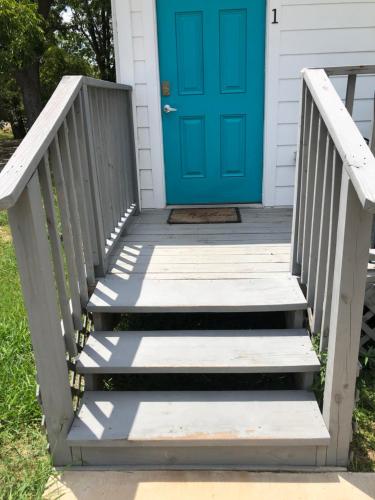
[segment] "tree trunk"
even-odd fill
[[[11,120],[10,124],[11,122],[12,131],[14,139],[22,139],[24,138],[26,134],[26,130],[23,122],[22,117],[19,117],[14,120],[15,121]]]
[[[22,93],[24,106],[28,122],[28,128],[30,128],[42,110],[42,106],[39,71],[39,60],[16,72],[16,80],[20,88]]]

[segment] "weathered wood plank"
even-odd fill
[[[141,332],[132,331],[114,332],[98,332],[92,333],[77,363],[78,370],[82,373],[153,373],[157,372],[172,373],[204,373],[233,372],[252,373],[311,372],[319,370],[320,364],[312,347],[309,335],[306,330],[235,330],[228,331],[215,330],[211,331],[163,331]]]
[[[325,286],[327,273],[328,255],[330,221],[332,190],[332,182],[333,172],[335,168],[334,157],[334,147],[331,140],[329,142],[327,160],[325,164],[323,185],[322,190],[322,205],[320,221],[319,244],[317,251],[317,265],[316,282],[313,309],[314,313],[313,317],[313,321],[310,326],[313,333],[322,332],[321,326],[322,326],[323,307],[325,291]]]
[[[320,348],[321,351],[327,349],[330,323],[332,292],[334,270],[336,250],[337,230],[341,187],[342,169],[342,162],[335,148],[333,154],[332,189],[330,199],[329,224],[329,229],[327,265],[327,269],[323,304],[322,323],[321,329]]]
[[[291,231],[291,220],[284,222],[274,223],[270,222],[261,224],[248,222],[249,223],[219,224],[178,224],[174,225],[164,224],[139,224],[135,225],[129,230],[128,234],[135,235],[196,235],[227,234],[231,235],[246,234],[282,234],[286,233],[290,235]]]
[[[291,249],[292,253],[291,258],[291,273],[298,276],[300,272],[300,264],[298,260],[299,232],[298,234],[299,226],[299,220],[301,208],[302,189],[303,152],[305,137],[307,98],[307,87],[302,79],[302,93],[300,102],[299,125],[298,134],[299,142],[297,150],[297,154],[295,176],[294,205],[292,226]]]
[[[64,171],[65,189],[66,196],[69,207],[69,211],[72,233],[77,274],[78,278],[81,307],[85,309],[88,299],[88,294],[83,247],[83,243],[79,211],[77,199],[76,186],[76,181],[73,172],[72,162],[69,138],[69,131],[66,120],[58,133],[62,166]]]
[[[331,436],[331,441],[327,453],[327,465],[347,465],[352,429],[352,417],[357,367],[365,288],[369,246],[372,223],[372,216],[363,209],[348,175],[345,171],[342,178],[336,248],[335,268],[332,295],[331,313],[327,368],[326,372],[323,411],[323,416]]]
[[[89,233],[94,266],[98,266],[99,262],[97,241],[98,237],[96,230],[94,214],[94,193],[90,182],[89,161],[89,154],[85,127],[83,95],[82,90],[78,96],[75,109],[76,113],[77,133],[77,138],[80,148],[82,168],[83,192],[86,199],[87,211],[88,226],[90,229],[90,235]]]
[[[75,248],[71,224],[70,208],[67,193],[58,140],[56,137],[51,146],[51,161],[57,194],[57,198],[60,211],[62,229],[64,241],[64,251],[66,256],[68,272],[69,285],[71,297],[73,319],[75,328],[78,330],[82,329],[81,305],[79,289],[79,285],[77,267],[77,263],[75,257]]]
[[[324,445],[328,443],[329,437],[313,394],[306,391],[192,391],[161,391],[135,392],[89,392],[85,394],[82,406],[73,424],[69,434],[69,442],[73,445],[92,446],[167,445],[171,446],[186,445],[234,445],[239,442],[251,446],[285,446]],[[225,419],[216,417],[225,414]]]
[[[15,203],[39,164],[62,124],[65,119],[66,115],[77,96],[82,86],[83,77],[77,76],[65,76],[60,82],[53,95],[40,114],[32,127],[3,170],[0,174],[0,210],[9,208]]]
[[[28,314],[31,335],[40,388],[45,419],[51,451],[55,465],[68,465],[71,461],[71,456],[69,448],[66,443],[66,436],[74,416],[66,362],[65,349],[57,303],[56,290],[45,223],[45,217],[37,173],[35,173],[22,193],[17,202],[9,211],[9,219],[12,232],[25,302]]]
[[[308,160],[306,178],[305,203],[303,229],[302,253],[301,268],[301,282],[306,285],[308,281],[308,271],[309,257],[311,238],[312,213],[313,205],[314,189],[316,170],[316,165],[318,145],[320,138],[322,127],[322,121],[317,108],[313,103],[311,116]]]
[[[297,231],[298,239],[296,250],[296,263],[299,268],[295,270],[300,274],[302,261],[303,249],[303,240],[305,219],[306,197],[306,190],[308,173],[309,157],[311,134],[311,126],[313,115],[313,103],[311,95],[307,88],[306,93],[306,108],[304,124],[301,165],[301,171],[300,190],[301,194],[300,199],[300,207],[298,215],[298,227]]]
[[[109,275],[105,278],[100,279],[88,305],[88,310],[95,312],[111,312],[115,313],[136,311],[141,312],[189,312],[199,311],[204,312],[269,311],[306,309],[306,301],[296,279],[292,277],[280,279],[248,280],[204,280],[194,281],[176,280],[172,282],[165,280],[143,280],[142,277],[129,280],[126,276],[119,275]]]
[[[333,140],[359,198],[363,207],[373,213],[375,212],[375,159],[361,134],[341,100],[324,70],[316,69],[310,69],[308,70],[303,70],[303,76],[313,96],[315,102]]]
[[[95,269],[96,276],[104,276],[106,271],[105,256],[105,247],[106,243],[105,238],[103,214],[99,188],[100,184],[98,174],[99,162],[96,156],[94,147],[95,141],[93,123],[93,113],[87,87],[85,84],[83,87],[83,93],[84,121],[89,167],[90,183],[93,196],[92,201],[93,205],[96,237],[96,244],[98,255],[98,263]]]
[[[346,108],[350,115],[354,114],[353,113],[354,100],[355,96],[356,81],[357,75],[355,74],[350,74],[349,76],[348,74],[347,85],[345,103]]]
[[[69,135],[69,141],[71,157],[71,174],[75,189],[75,199],[79,212],[78,220],[81,231],[86,278],[88,286],[94,286],[95,281],[93,258],[93,254],[91,242],[87,203],[89,196],[85,196],[83,177],[83,173],[84,169],[81,157],[81,149],[82,145],[78,143],[78,132],[75,112],[75,107],[73,102],[72,108],[67,117],[67,131]],[[74,204],[72,208],[74,209]]]
[[[328,158],[329,138],[324,124],[321,125],[316,161],[315,172],[315,176],[312,212],[310,215],[312,220],[311,225],[310,247],[309,252],[307,292],[307,300],[310,307],[313,307],[314,302],[316,282],[317,264],[319,244],[322,207],[323,188],[324,174]]]
[[[43,161],[38,170],[40,179],[40,183],[43,199],[51,247],[51,252],[53,260],[55,277],[59,300],[60,308],[64,329],[64,337],[67,350],[72,357],[78,354],[75,336],[75,332],[69,298],[67,290],[61,241],[57,223],[58,224],[55,212],[53,190],[49,163],[47,153]]]

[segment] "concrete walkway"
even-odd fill
[[[57,479],[52,479],[44,497],[51,500],[60,499],[97,500],[95,499],[126,500],[247,500],[253,499],[269,500],[354,500],[375,498],[375,473],[265,473],[243,472],[186,472],[182,471],[166,472],[128,472],[66,471]]]

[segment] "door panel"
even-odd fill
[[[160,70],[162,94],[162,108],[167,104],[177,110],[163,114],[163,129],[167,198],[168,204],[232,203],[261,202],[262,174],[264,77],[265,0],[157,0],[157,9]]]

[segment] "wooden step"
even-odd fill
[[[240,445],[255,446],[317,446],[329,444],[329,435],[313,393],[305,391],[206,391],[94,392],[87,391],[84,396],[82,404],[68,435],[68,441],[71,446],[115,447],[130,446],[230,446]]]
[[[217,373],[224,372],[233,373],[310,372],[319,370],[320,363],[312,347],[307,330],[277,330],[189,331],[154,331],[142,332],[134,331],[112,332],[95,332],[91,334],[87,343],[77,362],[77,368],[82,373],[178,373]]]
[[[114,313],[137,312],[247,312],[270,311],[292,311],[306,309],[306,300],[295,277],[289,276],[277,278],[251,279],[187,280],[150,280],[119,274],[109,275],[99,280],[88,304],[88,310],[92,312],[107,312]]]

